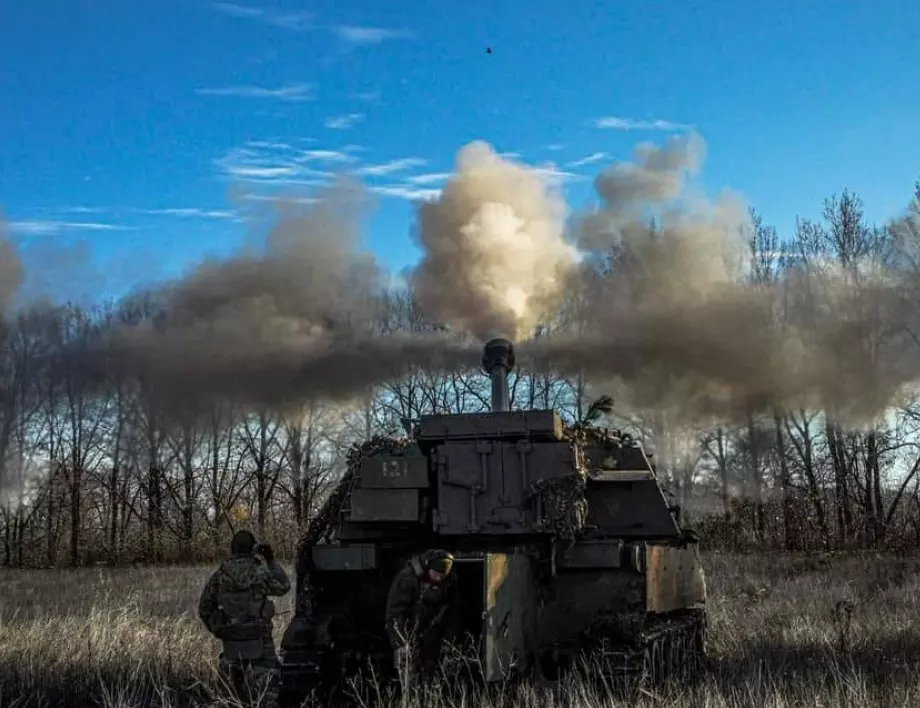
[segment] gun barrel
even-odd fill
[[[510,395],[508,385],[508,376],[514,366],[515,361],[513,345],[509,340],[502,338],[495,338],[486,343],[483,350],[482,366],[484,370],[491,378],[491,410],[495,412],[510,411]]]

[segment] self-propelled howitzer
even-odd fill
[[[628,435],[583,425],[566,426],[554,410],[511,410],[507,378],[515,363],[513,345],[505,339],[495,339],[485,344],[482,363],[492,382],[491,412],[424,416],[409,426],[409,438],[375,438],[353,448],[348,471],[299,545],[297,567],[297,610],[282,640],[283,681],[288,696],[297,697],[316,680],[366,668],[369,661],[385,672],[391,658],[384,626],[386,596],[393,577],[412,555],[434,547],[452,551],[463,604],[462,629],[479,655],[484,681],[495,681],[520,673],[551,679],[583,655],[628,673],[661,669],[656,656],[690,664],[703,656],[705,625],[705,582],[695,541],[680,525],[679,510],[669,504],[647,455]]]

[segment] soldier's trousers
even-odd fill
[[[222,677],[232,688],[240,700],[249,705],[271,707],[277,706],[280,687],[280,664],[271,637],[260,641],[260,646],[246,641],[246,647],[241,647],[242,642],[226,642],[219,663],[219,671]]]
[[[441,640],[429,640],[415,641],[411,646],[409,652],[402,657],[402,663],[396,666],[401,684],[404,690],[414,683],[434,678],[437,674],[439,668],[441,656]]]

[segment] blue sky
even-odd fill
[[[205,0],[33,0],[0,3],[0,205],[33,263],[53,245],[78,243],[104,270],[108,285],[177,272],[207,254],[227,253],[246,233],[237,209],[279,189],[310,190],[340,169],[350,171],[375,189],[378,198],[366,232],[367,243],[388,267],[401,267],[418,256],[410,240],[414,199],[434,193],[460,146],[477,138],[556,173],[575,208],[590,198],[592,176],[614,159],[628,159],[637,142],[662,139],[675,127],[692,125],[709,145],[702,180],[711,193],[726,187],[742,193],[784,236],[792,232],[796,215],[818,217],[824,196],[847,187],[861,193],[871,220],[882,221],[903,209],[920,174],[920,95],[916,67],[920,46],[920,3],[890,0],[741,2],[679,1],[620,3],[478,0],[459,2],[209,2]]]

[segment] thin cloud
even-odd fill
[[[386,196],[394,197],[414,201],[436,199],[441,194],[441,190],[437,189],[429,189],[417,188],[405,185],[388,185],[370,187],[370,191]]]
[[[356,158],[344,151],[320,149],[302,151],[297,160],[304,161],[336,162],[343,163],[348,163],[355,162]]]
[[[106,209],[95,207],[75,206],[73,207],[68,207],[58,210],[64,213],[85,214],[99,214],[106,213]]]
[[[308,205],[317,203],[320,199],[313,197],[300,197],[258,194],[247,194],[242,197],[245,201],[268,202],[289,204]]]
[[[420,158],[400,158],[376,165],[369,165],[355,170],[356,174],[368,176],[380,176],[406,169],[423,166],[428,162]]]
[[[562,144],[557,144],[550,144],[546,146],[545,147],[546,150],[553,151],[560,151],[566,147]]]
[[[211,210],[196,208],[165,208],[161,209],[137,209],[136,212],[151,215],[173,216],[185,218],[202,218],[225,219],[233,219],[237,217],[236,212],[225,210]]]
[[[611,116],[595,119],[594,126],[598,128],[630,131],[633,130],[649,130],[672,131],[687,130],[690,126],[683,124],[660,119],[652,120],[640,120]]]
[[[381,96],[381,91],[369,91],[367,92],[361,92],[353,95],[352,98],[360,101],[367,102],[374,102],[379,100]]]
[[[288,149],[293,149],[293,146],[286,142],[264,141],[252,141],[246,144],[253,147],[271,149],[278,149],[283,150]]]
[[[444,181],[450,177],[450,173],[427,173],[408,177],[406,181],[413,184],[421,185]]]
[[[354,45],[369,45],[378,44],[388,40],[413,38],[413,34],[406,30],[354,25],[338,25],[324,26],[316,24],[313,14],[306,12],[284,12],[271,8],[256,7],[228,2],[212,2],[212,8],[228,16],[255,21],[272,26],[299,32],[318,30],[330,31],[343,40]]]
[[[313,15],[305,12],[299,12],[287,13],[268,8],[259,8],[224,2],[214,2],[211,7],[229,16],[240,18],[249,18],[272,26],[279,27],[295,31],[306,31],[316,27],[313,21]]]
[[[280,186],[291,186],[302,187],[306,186],[313,187],[324,187],[329,185],[330,177],[320,178],[281,178],[269,180],[250,180],[256,183],[268,184]]]
[[[342,130],[349,129],[365,117],[360,113],[353,113],[345,115],[326,118],[325,127],[332,129],[338,129]]]
[[[559,184],[564,182],[583,179],[580,175],[558,169],[552,162],[541,166],[529,168],[536,174],[552,184]]]
[[[116,231],[131,230],[130,227],[110,223],[88,222],[70,222],[50,220],[25,220],[12,222],[9,224],[11,232],[26,235],[53,235],[68,231]]]
[[[365,26],[338,25],[333,27],[333,31],[341,39],[354,45],[370,45],[379,44],[388,40],[413,38],[413,34],[405,30],[399,30]]]
[[[270,179],[287,176],[295,175],[298,170],[294,167],[264,167],[241,165],[229,165],[226,169],[227,173],[233,176],[263,179]]]
[[[578,160],[572,161],[566,164],[569,167],[579,167],[605,160],[609,156],[604,152],[596,152]]]
[[[291,84],[276,88],[271,88],[256,86],[240,86],[221,88],[214,88],[198,89],[196,93],[204,95],[252,98],[266,98],[287,101],[307,101],[313,99],[313,86],[309,84]]]
[[[262,9],[246,7],[231,3],[219,2],[215,2],[211,5],[217,10],[234,17],[260,17],[265,13]]]
[[[232,179],[252,183],[320,186],[327,183],[333,174],[327,170],[317,169],[316,163],[352,163],[358,160],[346,151],[323,149],[307,149],[292,146],[299,141],[247,141],[242,147],[233,148],[214,162],[219,173]]]

